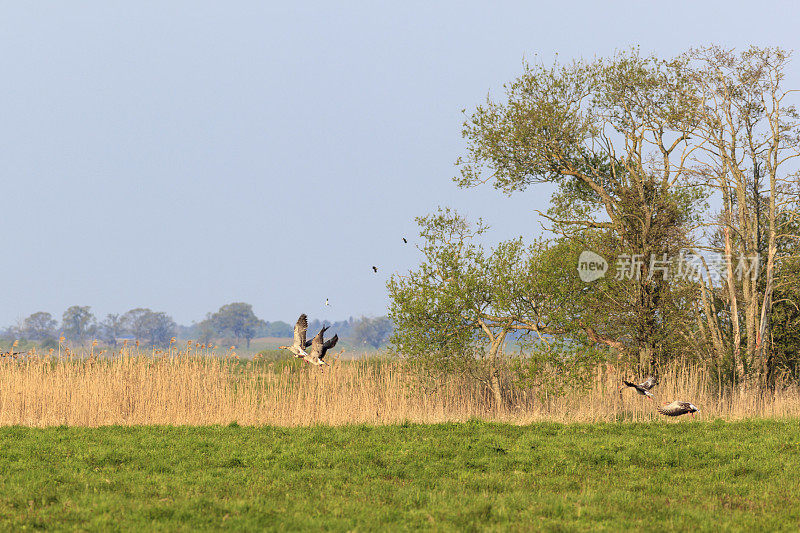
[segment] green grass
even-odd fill
[[[461,424],[292,428],[200,427],[0,428],[0,530],[44,528],[60,530],[290,530],[318,528],[334,530],[481,530],[485,529],[556,530],[645,528],[649,530],[797,530],[800,526],[800,421],[696,422],[675,423],[567,425],[548,423],[522,427],[475,422]]]

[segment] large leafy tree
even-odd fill
[[[125,313],[120,319],[125,331],[133,335],[136,340],[147,341],[154,345],[164,346],[170,343],[170,339],[176,334],[177,326],[173,319],[163,312],[155,312],[146,308],[136,308]]]
[[[150,312],[146,318],[146,333],[149,340],[152,345],[161,346],[167,346],[170,342],[171,338],[175,336],[177,328],[177,324],[170,316],[163,312]]]
[[[22,336],[27,339],[32,340],[44,340],[53,338],[55,335],[55,330],[57,326],[57,322],[49,312],[36,312],[24,319],[21,329]]]
[[[605,251],[612,260],[619,255],[637,258],[627,284],[620,286],[609,298],[606,325],[597,324],[596,332],[636,356],[641,364],[657,367],[665,355],[665,346],[678,343],[673,323],[672,286],[662,273],[655,274],[651,258],[675,257],[688,243],[689,229],[704,198],[695,189],[681,187],[688,182],[687,162],[692,150],[686,146],[695,125],[692,113],[694,100],[686,96],[685,61],[664,61],[630,52],[608,59],[548,67],[526,64],[521,76],[505,86],[505,97],[477,107],[466,119],[462,133],[468,142],[467,154],[459,160],[460,174],[455,181],[464,188],[488,182],[509,195],[536,184],[549,183],[557,185],[550,210],[544,214],[554,231],[577,242],[589,236],[606,241]]]
[[[247,348],[249,349],[252,338],[254,338],[258,330],[264,327],[266,323],[257,317],[253,311],[251,304],[240,302],[236,302],[230,304],[224,305],[207,319],[212,327],[218,334],[225,335],[230,335],[236,338],[238,343],[241,339],[245,339]]]
[[[71,306],[63,313],[62,320],[62,330],[64,335],[69,339],[83,343],[87,338],[95,333],[97,328],[95,318],[90,309],[90,306]]]
[[[153,311],[147,308],[135,308],[124,313],[120,319],[126,333],[128,333],[133,336],[135,340],[144,340],[147,338],[148,330],[148,320]]]

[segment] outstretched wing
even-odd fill
[[[307,318],[307,314],[301,314],[294,328],[294,341],[293,345],[301,348],[306,346],[306,334],[308,326]]]
[[[336,344],[338,340],[338,334],[326,341],[325,341],[322,347],[322,352],[319,358],[322,359],[325,355],[329,349],[333,348]]]
[[[667,416],[679,416],[685,414],[689,412],[683,402],[676,401],[669,404],[662,406],[657,407],[658,412]]]
[[[324,333],[329,327],[323,327],[318,333],[311,341],[311,349],[309,352],[309,356],[320,358],[323,351],[324,341],[323,343]]]
[[[625,380],[624,380],[622,382],[625,386],[632,387],[636,388],[636,384],[633,383]]]
[[[656,378],[652,376],[650,377],[649,377],[643,382],[638,385],[638,387],[648,391],[654,387],[658,382]]]

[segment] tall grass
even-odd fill
[[[733,393],[719,394],[701,368],[676,364],[663,371],[654,402],[637,395],[630,389],[617,392],[624,375],[612,366],[600,367],[588,384],[555,396],[536,390],[516,390],[512,404],[498,409],[482,386],[464,378],[453,378],[439,384],[435,390],[421,390],[399,361],[387,360],[340,361],[323,371],[297,360],[269,361],[242,361],[231,351],[219,355],[208,349],[192,346],[144,353],[133,347],[125,347],[115,353],[81,358],[68,354],[30,355],[0,359],[0,425],[52,426],[65,424],[83,426],[156,424],[183,425],[229,424],[252,425],[269,424],[291,426],[322,424],[338,425],[356,423],[385,424],[405,421],[436,422],[477,418],[515,423],[540,421],[583,422],[633,420],[642,421],[663,418],[655,412],[656,403],[679,399],[694,402],[701,410],[699,418],[800,417],[800,388],[782,387],[770,394],[744,388]]]

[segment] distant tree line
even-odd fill
[[[189,327],[181,327],[181,337],[194,338],[205,344],[214,338],[231,338],[238,344],[244,343],[249,349],[251,339],[259,337],[289,337],[293,335],[294,325],[283,321],[268,322],[260,319],[255,315],[250,304],[238,302],[222,306],[217,312],[208,314],[204,320]],[[386,316],[373,318],[362,317],[356,320],[352,316],[348,320],[333,322],[316,319],[310,322],[308,328],[309,336],[313,335],[323,327],[328,326],[341,338],[350,340],[353,344],[369,346],[376,349],[387,343],[392,331],[391,321]]]
[[[61,324],[48,312],[36,312],[21,321],[18,325],[7,328],[2,336],[7,339],[21,339],[40,342],[46,345],[52,345],[58,337],[62,336],[70,341],[81,344],[89,340],[97,339],[115,347],[120,339],[129,338],[157,346],[166,346],[177,333],[177,326],[173,318],[163,312],[155,312],[146,308],[132,309],[123,314],[109,314],[99,322],[93,313],[90,306],[76,306],[68,308],[62,315]]]
[[[258,337],[292,337],[294,325],[283,321],[268,322],[256,317],[251,304],[235,302],[221,306],[215,313],[208,313],[203,321],[187,326],[178,325],[169,315],[146,308],[134,308],[123,314],[108,314],[99,321],[92,312],[90,306],[71,306],[63,313],[60,324],[51,313],[41,311],[34,313],[2,332],[2,337],[8,340],[27,340],[50,346],[56,346],[56,339],[62,336],[71,342],[80,344],[96,339],[115,348],[122,339],[138,340],[149,345],[166,346],[173,336],[208,343],[215,339],[229,339],[237,345],[244,345],[249,349],[251,340]],[[315,320],[309,323],[309,334],[315,334],[322,326],[329,326],[342,338],[349,338],[353,344],[378,348],[386,343],[392,331],[391,323],[387,317],[350,319],[344,321],[334,322]]]

